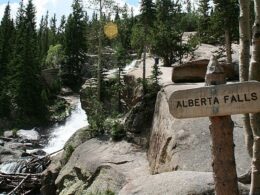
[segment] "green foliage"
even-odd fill
[[[39,48],[38,54],[41,64],[42,68],[45,68],[45,60],[49,47],[50,44],[49,39],[49,30],[48,25],[49,19],[48,10],[45,16],[46,17],[42,16],[41,20],[40,25],[37,36],[38,42],[38,50]]]
[[[107,118],[105,122],[105,126],[107,131],[109,132],[111,136],[113,141],[118,141],[125,137],[126,136],[126,132],[125,132],[123,124],[118,120],[117,119]]]
[[[66,18],[64,14],[61,18],[60,25],[58,28],[57,33],[57,42],[64,46],[65,44],[65,32]]]
[[[82,2],[81,0],[74,0],[72,6],[73,10],[72,14],[69,15],[65,28],[65,53],[67,57],[66,62],[62,67],[63,72],[64,72],[69,75],[74,75],[69,78],[74,80],[74,83],[79,84],[81,81],[77,79],[80,77],[80,74],[82,66],[85,62],[86,58],[87,45],[86,36],[86,22],[85,20]],[[72,88],[74,87],[72,86],[68,86]]]
[[[162,58],[164,62],[164,66],[170,67],[174,63],[178,61],[181,63],[183,56],[191,52],[192,47],[186,43],[182,43],[182,35],[183,33],[181,28],[181,24],[179,18],[181,18],[180,5],[169,0],[162,0],[156,4],[157,12],[157,16],[155,28],[153,30],[153,35],[151,39],[152,47],[152,52]]]
[[[10,113],[10,99],[6,93],[6,90],[1,90],[0,97],[0,118],[4,117],[8,117]]]
[[[93,135],[97,136],[98,135],[103,134],[105,130],[104,119],[105,121],[105,116],[103,108],[100,102],[96,100],[92,100],[94,104],[93,103],[91,108],[90,108],[88,113],[90,113],[89,118],[88,116],[89,128],[92,131]]]
[[[185,32],[190,32],[197,31],[198,29],[199,21],[199,17],[197,13],[193,12],[189,13],[184,13],[181,18],[180,25],[182,31]]]
[[[18,130],[19,129],[16,128],[12,129],[12,135],[13,137],[17,137],[17,134]]]
[[[68,145],[64,150],[65,154],[63,161],[65,162],[64,165],[67,161],[68,163],[68,161],[75,149],[72,145]]]
[[[141,56],[143,50],[145,39],[145,34],[143,25],[139,23],[138,23],[134,25],[132,30],[131,43],[132,48],[134,48],[138,53],[138,57],[142,57]]]
[[[198,11],[199,17],[199,24],[198,29],[200,38],[202,42],[208,42],[208,35],[210,31],[210,13],[211,9],[210,4],[210,0],[200,0],[199,3],[199,7]]]
[[[12,59],[12,56],[14,48],[14,43],[13,45],[14,40],[15,30],[13,22],[11,18],[10,11],[11,13],[9,2],[7,6],[6,6],[4,14],[1,22],[0,29],[0,117],[9,116],[10,110],[10,98],[8,94],[8,89],[9,85],[8,78],[10,73],[9,72],[9,64]]]
[[[47,53],[46,62],[46,63],[49,69],[50,68],[58,68],[65,59],[65,54],[63,48],[61,44],[56,44],[58,45],[51,45]]]
[[[155,12],[156,14],[155,6],[154,2],[151,0],[141,0],[141,6],[140,10],[141,14],[141,23],[146,27],[144,28],[148,28],[152,27],[155,19]]]
[[[57,20],[56,18],[56,14],[54,14],[54,15],[50,20],[50,24],[49,39],[50,39],[49,43],[50,45],[54,45],[57,44],[57,28],[56,24]]]
[[[200,38],[202,43],[217,44],[224,44],[224,35],[225,31],[229,32],[231,36],[231,41],[237,41],[239,36],[238,22],[239,12],[239,5],[237,0],[213,0],[214,5],[214,9],[210,7],[211,1],[209,0],[200,0],[199,5],[198,14],[199,12],[199,22],[198,29]]]
[[[10,90],[12,102],[13,111],[17,116],[14,118],[21,124],[35,125],[46,120],[47,109],[41,96],[42,88],[40,78],[40,64],[38,56],[37,39],[36,27],[35,14],[35,8],[31,0],[29,0],[28,4],[25,9],[21,2],[18,13],[16,23],[17,29],[15,46],[14,57],[11,63],[10,63],[12,75],[10,77]]]
[[[49,102],[49,120],[53,122],[57,122],[64,121],[65,118],[69,115],[71,108],[67,102],[66,100],[59,98],[61,99],[54,99],[50,101]]]
[[[159,85],[159,78],[160,80],[159,76],[163,73],[160,71],[159,64],[159,59],[157,56],[155,59],[155,62],[153,66],[151,78],[153,83],[155,87],[158,87]]]

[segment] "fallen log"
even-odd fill
[[[54,152],[42,157],[35,159],[33,159],[26,164],[27,165],[22,168],[25,168],[26,166],[30,166],[29,165],[43,160],[51,157],[51,156],[60,152],[65,149],[63,149],[63,148],[59,150]]]
[[[27,194],[31,191],[37,189],[39,189],[41,185],[41,181],[42,175],[41,173],[36,173],[40,170],[44,171],[50,163],[51,162],[50,157],[55,154],[60,152],[64,149],[62,149],[55,152],[49,154],[45,156],[38,158],[35,157],[33,158],[23,166],[21,170],[23,170],[24,172],[23,168],[26,168],[24,173],[13,173],[9,174],[1,172],[0,173],[0,189],[3,190],[8,190],[8,191],[12,190],[8,195],[20,193],[20,191],[24,192],[21,194]],[[37,168],[42,168],[40,169]]]
[[[29,175],[27,175],[14,189],[9,193],[7,194],[10,195],[11,195],[15,193],[22,185],[25,181],[27,178],[28,180]]]
[[[3,190],[11,190],[15,188],[20,185],[21,183],[20,188],[23,182],[23,187],[24,189],[29,190],[37,188],[39,188],[41,184],[41,175],[39,174],[10,174],[12,175],[6,174],[0,174],[0,189]]]

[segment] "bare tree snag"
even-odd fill
[[[238,188],[236,168],[234,152],[233,133],[233,129],[234,125],[232,119],[231,121],[231,116],[217,116],[213,117],[210,117],[211,125],[209,126],[211,134],[212,140],[212,157],[213,161],[212,164],[214,175],[215,187],[216,195],[238,195]],[[217,59],[213,56],[210,61],[207,71],[205,79],[206,81],[206,85],[217,85],[226,83],[224,71],[222,69],[219,65]]]
[[[239,0],[240,7],[239,28],[240,44],[239,65],[239,70],[240,82],[243,82],[248,81],[249,72],[250,56],[250,13],[249,15],[250,7],[250,1],[246,0]],[[253,147],[253,134],[250,122],[249,114],[244,114],[243,117],[243,123],[245,135],[245,141],[249,155],[252,159]]]
[[[254,140],[253,151],[252,166],[251,187],[250,191],[250,195],[256,195],[260,194],[260,113],[255,113],[257,114],[250,114],[250,118],[251,126],[253,130]],[[255,80],[260,81],[260,0],[254,0],[255,12],[255,20],[253,28],[252,44],[253,42],[252,50],[252,54],[249,73],[249,79],[251,80]]]

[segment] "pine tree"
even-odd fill
[[[40,65],[38,57],[37,38],[35,16],[35,8],[31,0],[29,0],[27,7],[25,8],[22,2],[18,11],[17,22],[17,33],[16,40],[15,51],[14,55],[15,57],[11,63],[13,72],[13,75],[11,80],[12,86],[13,101],[15,105],[13,105],[14,109],[17,114],[16,119],[21,124],[31,124],[35,125],[37,122],[41,122],[45,119],[46,113],[46,108],[42,99],[41,94],[42,90],[40,80]]]
[[[67,57],[66,67],[64,67],[64,70],[71,78],[72,83],[70,84],[75,85],[80,84],[80,72],[83,64],[85,63],[86,59],[87,46],[86,33],[86,21],[84,20],[85,16],[83,10],[82,1],[80,0],[74,0],[73,5],[72,3],[73,13],[69,15],[67,23],[65,29],[65,53]]]
[[[60,24],[58,28],[57,37],[58,43],[60,43],[63,47],[65,44],[65,32],[66,18],[64,14],[61,18]]]
[[[38,41],[39,57],[41,64],[42,68],[46,68],[45,65],[45,58],[46,58],[50,43],[49,34],[50,34],[48,24],[49,17],[48,10],[44,18],[43,16],[42,16],[39,27],[38,34]]]
[[[170,0],[161,0],[156,2],[156,6],[157,16],[155,24],[156,24],[153,32],[152,43],[152,51],[157,55],[162,58],[164,62],[164,66],[170,66],[174,63],[178,61],[181,63],[182,58],[184,54],[189,52],[189,48],[187,44],[182,43],[182,36],[183,32],[181,30],[181,13],[180,4],[177,2],[173,2]]]
[[[48,44],[52,45],[55,45],[57,42],[57,28],[56,24],[57,20],[56,18],[56,14],[54,14],[54,15],[50,20],[50,34],[49,32],[50,36],[49,34],[50,39],[50,43]]]
[[[224,35],[224,40],[226,49],[227,59],[227,63],[231,64],[232,62],[232,51],[231,44],[234,40],[238,40],[238,36],[239,32],[238,27],[239,5],[237,0],[213,0],[214,4],[215,4],[214,15],[212,23],[214,24],[215,28],[214,27],[212,31],[214,35],[215,32],[215,37],[221,37],[221,35]]]
[[[145,96],[146,90],[146,55],[148,42],[147,39],[147,34],[149,33],[149,29],[151,32],[155,18],[155,5],[152,0],[142,0],[141,3],[141,10],[140,8],[141,14],[141,23],[143,24],[144,28],[144,36],[143,55],[143,75],[142,79],[143,87],[143,93]]]
[[[9,108],[10,104],[8,94],[7,96],[8,90],[8,83],[7,79],[8,75],[8,65],[10,62],[12,58],[14,43],[13,45],[15,31],[13,22],[10,15],[10,7],[9,2],[5,9],[4,15],[1,22],[0,35],[0,117],[7,116],[8,116],[9,112]]]
[[[199,0],[199,6],[198,10],[199,16],[199,25],[198,29],[200,37],[203,43],[208,41],[208,35],[210,27],[210,8],[211,10],[210,4],[210,0]]]

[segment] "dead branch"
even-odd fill
[[[28,175],[17,185],[19,186],[17,186],[9,193],[7,194],[10,195],[11,195],[17,191],[22,185],[25,181],[27,178],[28,180],[29,175]]]

